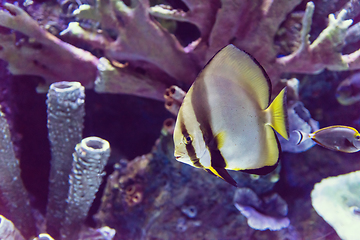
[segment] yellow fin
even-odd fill
[[[208,169],[215,175],[224,180],[225,179],[221,176],[219,174],[211,165]]]
[[[280,147],[274,130],[270,126],[266,126],[265,128],[266,134],[266,148],[267,152],[263,159],[262,159],[264,166],[272,166],[278,162],[280,151],[279,147]]]
[[[273,101],[270,105],[265,111],[269,111],[270,115],[270,123],[269,123],[273,128],[275,130],[283,137],[288,140],[289,136],[288,131],[287,114],[286,103],[286,88],[284,88]]]
[[[217,145],[217,149],[221,149],[224,146],[226,134],[225,131],[222,131],[215,136],[215,137]]]

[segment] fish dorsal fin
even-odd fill
[[[248,92],[250,96],[254,96],[254,98],[259,104],[262,109],[266,109],[268,106],[270,101],[271,87],[271,82],[265,71],[257,61],[247,53],[238,49],[234,45],[230,44],[218,52],[209,62],[202,73],[206,82],[207,77],[219,77],[219,79],[225,78],[230,80],[239,85]]]

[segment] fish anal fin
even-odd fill
[[[269,158],[264,162],[269,164],[259,168],[249,169],[240,169],[237,171],[241,171],[249,174],[264,175],[268,174],[273,171],[275,170],[279,163],[281,156],[281,146],[279,141],[275,134],[275,130],[268,126],[266,127],[268,141],[270,141],[268,147],[268,154],[267,154]],[[274,145],[273,141],[277,141]],[[271,141],[269,140],[272,139]]]
[[[227,170],[223,168],[219,168],[209,167],[209,169],[206,169],[206,171],[214,175],[215,175],[224,180],[230,184],[236,187],[237,187],[237,183],[230,175],[227,171]]]
[[[269,123],[272,127],[274,129],[283,137],[288,140],[289,139],[287,115],[286,98],[286,88],[284,88],[276,97],[270,105],[270,106],[265,110],[269,112],[270,116],[270,123]]]
[[[275,165],[271,166],[266,166],[261,168],[255,169],[239,170],[242,172],[248,173],[249,174],[264,175],[268,174],[276,169],[276,168],[278,164],[278,161]]]

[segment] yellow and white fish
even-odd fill
[[[274,129],[288,140],[285,101],[285,89],[283,89],[270,105],[271,83],[265,71],[255,59],[232,45],[228,45],[216,54],[199,75],[187,93],[180,108],[174,130],[175,158],[179,161],[198,168],[202,168],[237,187],[236,181],[229,174],[226,170],[245,170],[250,173],[259,174],[266,174],[274,170],[278,162],[281,150]]]
[[[360,150],[360,135],[358,131],[354,128],[346,126],[336,125],[335,126],[331,126],[320,129],[312,133],[308,134],[301,131],[296,131],[299,135],[299,139],[298,144],[308,139],[311,139],[319,145],[332,150],[349,153],[356,152]]]

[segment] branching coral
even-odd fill
[[[81,18],[91,14],[95,14],[90,17],[97,20],[102,25],[103,31],[97,34],[96,42],[93,41],[91,32],[85,32],[82,36],[96,47],[103,49],[107,58],[119,60],[127,60],[146,61],[153,64],[175,79],[181,80],[184,82],[191,83],[195,77],[197,72],[196,65],[187,55],[179,43],[172,35],[158,24],[152,20],[149,14],[149,0],[132,0],[129,8],[123,1],[112,1],[98,0],[95,9],[91,7],[86,7],[86,15],[80,10],[78,16]],[[76,32],[72,31],[68,33],[76,34]],[[146,44],[143,42],[146,38]]]
[[[7,28],[18,31],[27,36],[24,42],[16,42],[16,37],[15,33],[7,34],[0,34],[0,58],[6,60],[9,64],[8,68],[12,74],[24,74],[41,76],[50,83],[57,81],[68,80],[81,82],[85,86],[91,86],[96,77],[96,67],[98,63],[98,59],[88,52],[73,46],[60,40],[39,26],[36,21],[31,18],[25,11],[18,7],[5,2],[4,6],[8,12],[4,10],[0,10],[0,25]]]
[[[327,69],[336,71],[360,68],[360,52],[356,51],[347,55],[342,55],[341,50],[347,30],[353,20],[345,20],[349,15],[346,10],[341,11],[336,18],[334,14],[329,14],[329,24],[313,42],[308,42],[315,5],[309,2],[303,15],[299,49],[286,56],[279,56],[279,49],[274,40],[282,24],[301,0],[262,1],[222,0],[201,1],[197,0],[183,0],[188,10],[173,9],[171,6],[163,5],[150,6],[148,0],[130,0],[127,6],[122,0],[97,0],[94,5],[81,5],[72,14],[77,17],[78,22],[71,22],[61,34],[61,38],[70,41],[76,38],[100,53],[100,59],[85,51],[63,42],[40,27],[20,8],[10,4],[5,4],[5,8],[11,12],[1,11],[0,25],[21,32],[28,37],[22,44],[16,43],[14,34],[1,34],[2,46],[0,57],[9,62],[9,68],[13,74],[31,74],[44,77],[48,82],[66,79],[79,81],[86,86],[92,86],[95,81],[95,91],[103,92],[132,94],[160,100],[165,87],[175,83],[186,88],[193,82],[201,67],[220,49],[230,43],[250,53],[263,65],[275,86],[283,73],[304,73],[315,74]],[[191,23],[199,29],[200,37],[186,46],[182,47],[179,41],[156,21],[153,17]],[[93,22],[87,29],[80,24],[83,20]],[[358,13],[354,9],[351,16]]]
[[[346,10],[341,11],[336,19],[334,14],[330,14],[328,27],[322,31],[318,37],[313,43],[309,44],[309,34],[311,27],[312,18],[315,6],[312,2],[308,2],[302,23],[303,26],[301,32],[302,42],[298,50],[288,56],[277,59],[278,66],[282,68],[284,72],[312,73],[316,73],[320,72],[326,68],[328,69],[337,71],[358,68],[358,64],[354,57],[360,53],[355,52],[349,55],[342,56],[341,49],[343,45],[346,32],[348,28],[352,23],[352,20],[345,20]]]

